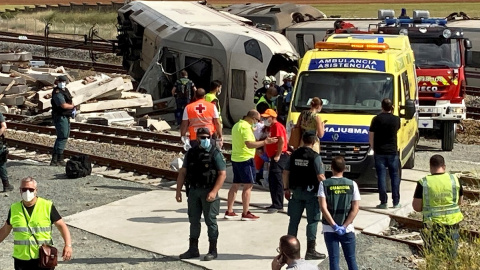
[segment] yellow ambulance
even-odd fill
[[[307,52],[301,61],[287,121],[288,131],[295,125],[301,111],[308,110],[311,98],[318,97],[323,100],[323,107],[320,113],[322,120],[326,120],[325,133],[321,141],[321,156],[328,175],[332,158],[339,155],[345,158],[347,165],[345,176],[357,180],[359,184],[377,186],[373,155],[373,150],[369,146],[369,128],[372,118],[381,112],[381,101],[385,98],[390,98],[394,105],[394,114],[401,117],[401,126],[397,136],[399,159],[403,168],[413,168],[418,137],[418,100],[414,56],[407,36],[399,35],[351,34],[336,34],[331,36],[324,42],[317,42],[314,49]]]

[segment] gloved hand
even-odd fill
[[[76,107],[74,107],[71,115],[71,118],[75,118],[75,117],[77,113]]]
[[[339,226],[336,224],[331,227],[334,229],[335,233],[337,233],[339,235],[344,235],[346,232],[346,228],[343,226]]]
[[[184,144],[184,146],[183,147],[185,151],[187,151],[191,148],[190,141],[189,137],[187,136],[183,136],[182,135],[181,140]]]
[[[284,191],[284,196],[286,200],[290,200],[292,198],[292,194],[290,190],[291,189],[288,189]]]

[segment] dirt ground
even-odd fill
[[[278,3],[285,2],[301,4],[310,4],[314,5],[327,4],[360,4],[383,3],[398,3],[398,0],[334,0],[294,0],[290,1],[268,0],[262,1],[254,1],[252,2],[265,3]],[[58,3],[67,4],[73,1],[67,0],[59,0],[55,1],[47,0],[3,0],[2,3],[4,5],[30,5],[41,4],[39,5],[48,4],[60,4]],[[208,0],[208,4],[244,4],[246,1],[236,0]],[[453,2],[450,0],[425,0],[421,1],[411,0],[405,0],[401,3],[441,3],[443,2],[448,3]],[[99,0],[83,0],[78,2],[74,1],[72,2],[76,3],[87,3],[96,4]],[[462,0],[458,3],[465,2],[478,2],[478,0]],[[100,2],[107,3],[111,1],[102,1]]]

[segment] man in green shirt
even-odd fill
[[[246,221],[253,221],[260,218],[249,211],[249,205],[252,187],[255,180],[255,167],[253,158],[254,158],[256,148],[264,146],[265,144],[276,143],[278,139],[274,138],[267,138],[262,141],[256,141],[253,131],[260,120],[260,115],[258,111],[254,110],[250,110],[245,117],[237,122],[232,129],[232,151],[231,160],[234,177],[233,182],[228,194],[228,208],[224,217],[226,219],[235,219],[239,216],[233,212],[233,205],[239,186],[243,185],[242,199],[243,209],[241,220]]]

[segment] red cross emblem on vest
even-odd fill
[[[204,104],[199,104],[196,108],[195,106],[195,110],[200,114],[202,114],[203,111],[207,109],[207,108],[202,105]]]

